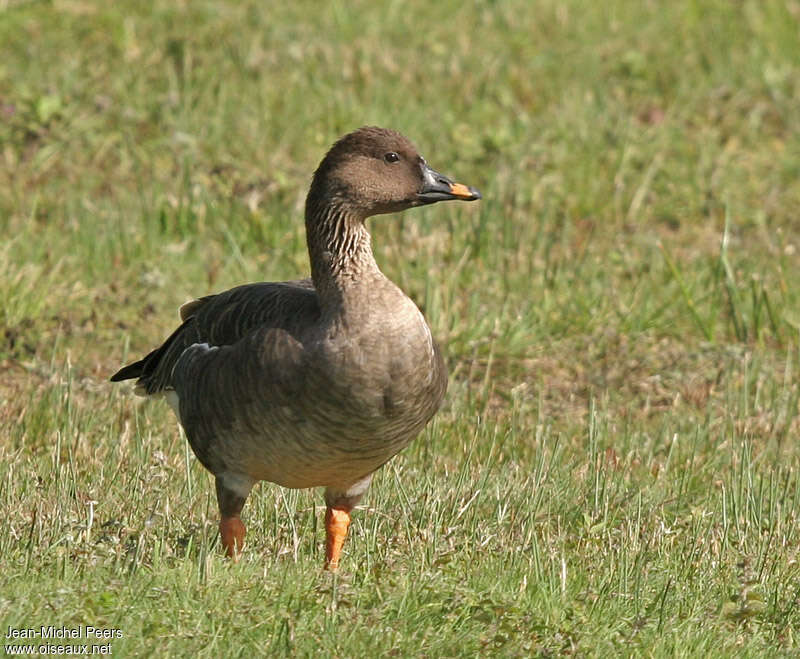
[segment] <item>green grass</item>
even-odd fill
[[[122,630],[112,645],[115,656],[379,655],[416,656],[617,656],[772,656],[800,651],[800,285],[800,6],[792,0],[583,3],[563,0],[429,3],[15,2],[0,3],[0,505],[0,628],[91,625]],[[434,167],[482,190],[483,202],[434,206],[371,221],[376,256],[384,271],[419,303],[446,351],[451,374],[447,404],[419,440],[380,472],[355,519],[339,575],[322,573],[322,498],[318,493],[258,486],[247,505],[248,543],[243,561],[230,565],[218,549],[213,483],[193,458],[166,405],[142,402],[106,379],[120,364],[149,350],[172,330],[183,301],[247,281],[291,279],[308,271],[301,210],[311,173],[329,144],[342,133],[371,122],[408,133]]]

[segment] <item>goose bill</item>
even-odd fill
[[[426,165],[423,165],[423,184],[417,195],[418,199],[423,203],[432,203],[447,200],[457,200],[472,201],[480,199],[481,195],[479,191],[473,187],[452,181],[449,177],[443,175],[437,172]]]

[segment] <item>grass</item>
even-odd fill
[[[579,3],[556,0],[458,3],[179,3],[11,2],[0,3],[0,462],[0,556],[0,628],[93,625],[122,631],[112,644],[116,656],[393,655],[406,656],[550,655],[753,656],[797,653],[800,646],[800,477],[800,255],[800,78],[797,52],[800,6],[792,0]],[[183,301],[246,281],[288,279],[308,272],[301,216],[309,175],[333,138],[366,122],[392,126],[411,136],[434,167],[482,190],[480,204],[437,206],[371,222],[378,263],[422,306],[447,355],[451,376],[446,406],[415,443],[380,472],[356,516],[339,575],[322,573],[322,496],[261,484],[247,505],[248,545],[243,562],[231,566],[219,552],[212,482],[192,456],[166,405],[142,403],[106,379],[121,363],[148,350],[171,331]]]

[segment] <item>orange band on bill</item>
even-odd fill
[[[461,197],[470,198],[474,196],[473,192],[471,191],[469,187],[463,184],[459,183],[451,183],[451,193],[457,196]]]

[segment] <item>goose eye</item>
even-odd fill
[[[389,152],[384,155],[384,160],[388,163],[394,163],[399,161],[400,159],[399,155],[395,152]]]

